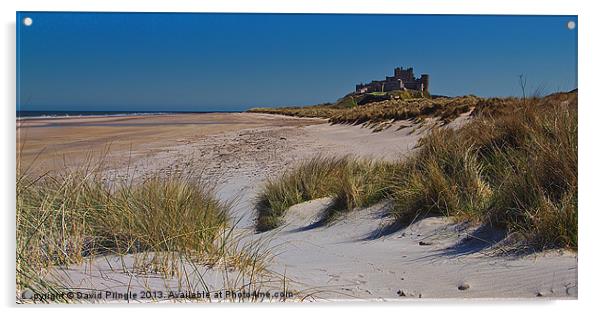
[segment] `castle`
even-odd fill
[[[413,68],[404,69],[401,67],[394,68],[394,76],[392,77],[387,76],[385,80],[379,81],[373,81],[369,83],[356,85],[356,93],[384,92],[409,89],[424,92],[428,92],[429,82],[429,74],[422,74],[419,79],[414,78]]]

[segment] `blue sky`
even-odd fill
[[[355,84],[391,76],[395,66],[413,67],[416,74],[430,73],[431,93],[446,95],[508,96],[521,94],[518,77],[522,73],[527,79],[527,93],[538,89],[548,92],[574,89],[577,85],[577,30],[568,30],[567,21],[578,21],[576,16],[513,16],[262,14],[92,13],[18,12],[17,17],[17,101],[19,110],[182,111],[235,111],[257,106],[307,105],[332,101],[354,90]],[[34,24],[25,27],[21,20],[30,16]]]

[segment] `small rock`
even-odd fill
[[[470,285],[468,283],[464,282],[458,286],[458,290],[464,291],[465,290],[469,289],[470,287]]]
[[[544,296],[542,292],[537,292],[536,296],[539,297],[543,297]]]
[[[419,245],[424,246],[428,245],[432,245],[433,243],[429,241],[421,241],[420,240]]]
[[[575,286],[570,286],[572,287],[567,287],[566,290],[566,295],[571,296],[576,296],[577,294],[577,287]]]
[[[33,294],[34,294],[30,289],[26,288],[22,293],[22,299],[31,299],[33,298]]]
[[[406,290],[400,290],[396,293],[401,297],[415,297],[418,295],[415,292]]]

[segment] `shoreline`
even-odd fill
[[[32,116],[19,116],[17,110],[16,121],[25,120],[34,120],[57,119],[80,118],[97,118],[108,117],[151,116],[157,115],[202,114],[214,114],[243,113],[246,111],[202,111],[198,112],[194,111],[186,111],[166,112],[162,111],[154,112],[132,111],[128,112],[129,111],[120,112],[122,111],[97,111],[83,112],[86,113],[94,113],[92,114],[77,114],[78,111],[55,111],[62,114],[44,114]],[[21,111],[24,112],[42,112],[40,111]],[[72,112],[72,114],[68,113]]]
[[[190,143],[214,135],[250,128],[288,126],[290,127],[324,123],[319,119],[282,118],[264,114],[238,113],[204,113],[202,114],[175,114],[108,117],[75,117],[17,121],[17,154],[24,166],[36,161],[41,169],[60,170],[67,166],[76,165],[88,158],[96,160],[108,158],[112,164],[121,165],[128,162],[131,156],[136,159],[159,153],[181,143]],[[93,157],[87,157],[91,152]]]

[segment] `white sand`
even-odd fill
[[[397,159],[409,153],[425,129],[406,128],[399,131],[393,128],[377,133],[359,126],[331,125],[325,123],[308,126],[272,126],[252,128],[194,139],[155,149],[152,155],[133,162],[129,167],[114,170],[111,177],[122,176],[128,172],[138,175],[157,170],[167,173],[178,173],[185,169],[204,170],[204,177],[217,181],[219,198],[235,201],[232,215],[238,226],[238,231],[248,234],[246,242],[259,239],[269,240],[268,244],[278,254],[268,268],[287,277],[291,287],[305,294],[313,294],[307,299],[385,299],[495,297],[528,298],[577,298],[577,255],[572,253],[551,252],[519,257],[506,256],[492,253],[489,243],[478,238],[490,240],[501,237],[498,231],[484,230],[453,223],[446,218],[427,218],[401,230],[386,230],[389,219],[383,216],[387,204],[383,203],[352,213],[332,226],[324,227],[313,225],[319,212],[330,202],[327,198],[301,204],[290,209],[286,217],[286,225],[273,231],[256,235],[253,228],[255,213],[253,205],[259,186],[267,177],[277,175],[302,160],[317,154],[330,155],[343,155],[348,154],[379,159]],[[122,284],[107,282],[90,281],[83,267],[72,267],[66,274],[77,283],[87,282],[86,287],[115,287],[123,289],[127,280],[145,278],[111,271],[105,280],[120,279]],[[87,270],[103,270],[98,258]],[[221,281],[210,286],[216,290],[223,286]],[[457,287],[467,283],[470,287],[463,291]],[[166,282],[162,278],[152,286]],[[279,116],[268,116],[276,121]],[[257,117],[259,114],[242,114]],[[477,236],[469,240],[465,239],[469,236]]]
[[[288,225],[275,235],[284,252],[276,258],[280,269],[285,269],[290,277],[309,286],[321,285],[322,293],[316,293],[316,298],[363,298],[370,299],[479,297],[483,298],[504,297],[516,298],[555,297],[560,298],[576,296],[577,262],[575,255],[553,252],[519,258],[494,254],[490,251],[491,243],[477,239],[466,240],[470,235],[479,238],[498,237],[489,231],[481,232],[461,224],[455,224],[447,218],[435,217],[422,220],[404,229],[397,231],[388,231],[389,220],[382,217],[386,205],[380,204],[351,214],[343,220],[329,227],[312,227],[315,217],[328,203],[328,198],[296,205],[287,216]],[[461,284],[469,284],[468,290],[458,290]]]

